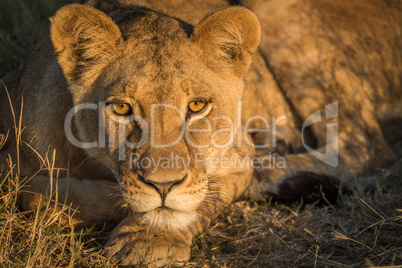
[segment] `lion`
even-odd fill
[[[107,253],[123,265],[142,265],[157,266],[187,262],[193,238],[208,227],[231,202],[244,198],[259,200],[271,198],[284,201],[336,197],[341,190],[340,178],[347,183],[361,175],[392,164],[397,158],[385,140],[382,127],[401,118],[402,111],[401,2],[362,0],[353,1],[249,0],[240,1],[204,0],[128,1],[90,0],[83,4],[71,4],[60,9],[51,19],[50,35],[46,36],[34,47],[25,63],[4,77],[4,86],[0,92],[0,133],[8,137],[0,152],[0,164],[18,160],[21,175],[31,177],[20,194],[20,207],[24,210],[35,209],[42,200],[40,194],[53,198],[57,188],[57,202],[71,205],[79,211],[74,216],[76,224],[82,226],[107,223],[116,225],[106,246]]]

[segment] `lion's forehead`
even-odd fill
[[[190,100],[194,98],[204,98],[206,101],[219,99],[220,91],[216,79],[211,79],[205,67],[198,62],[187,62],[181,65],[174,64],[174,58],[164,58],[160,60],[153,59],[149,57],[145,59],[140,63],[141,59],[138,59],[134,56],[127,55],[124,59],[117,62],[105,71],[104,81],[100,81],[100,86],[107,89],[106,91],[108,96],[103,96],[100,98],[106,98],[116,96],[135,100],[145,106],[150,107],[151,104],[169,104],[179,108],[186,104]]]
[[[194,69],[195,65],[199,68],[201,61],[202,53],[201,49],[190,40],[190,35],[194,27],[177,19],[160,13],[141,8],[136,8],[119,14],[115,20],[121,31],[124,41],[124,47],[119,58],[120,65],[125,69],[122,71],[133,71],[145,78],[153,80],[163,80],[165,85],[170,79],[174,79],[180,74],[186,73],[190,69]]]
[[[189,24],[172,17],[150,10],[139,7],[132,9],[127,9],[122,12],[115,12],[111,13],[112,17],[120,30],[124,40],[129,41],[135,40],[136,41],[148,41],[147,45],[153,44],[162,49],[167,48],[163,45],[173,42],[176,43],[188,39],[193,30],[193,26]]]

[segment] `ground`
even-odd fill
[[[371,191],[363,191],[358,185],[351,195],[340,197],[338,205],[304,205],[300,203],[289,205],[271,203],[269,200],[263,203],[244,201],[233,204],[218,218],[209,230],[197,237],[192,249],[192,257],[185,267],[377,267],[402,267],[402,164],[400,160],[391,170],[379,170],[375,177],[379,180],[387,183],[374,185]],[[18,163],[10,164],[0,163],[0,263],[2,267],[116,267],[105,256],[102,249],[111,228],[78,230],[74,228],[66,218],[53,210],[53,204],[49,203],[47,208],[41,211],[19,212],[17,203],[20,186],[28,179],[18,175]],[[29,48],[46,32],[49,26],[48,17],[52,15],[57,8],[72,1],[20,0],[6,0],[0,2],[0,78],[19,64],[29,52]],[[400,141],[396,140],[394,147],[401,158],[402,145]]]

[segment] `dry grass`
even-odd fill
[[[47,208],[41,211],[39,207],[36,211],[26,212],[19,212],[16,206],[19,187],[14,182],[19,180],[15,177],[11,175],[2,176],[2,184],[0,206],[0,259],[1,267],[64,267],[85,266],[89,267],[102,266],[107,262],[106,258],[101,256],[101,248],[92,237],[98,233],[87,230],[75,231],[72,225],[64,220],[63,213],[58,213],[53,210],[50,201]]]
[[[353,196],[344,199],[340,205],[330,207],[300,206],[287,207],[282,205],[258,204],[251,202],[241,202],[235,204],[220,218],[220,222],[197,240],[193,250],[193,260],[190,264],[196,267],[200,267],[202,263],[210,266],[227,267],[350,267],[402,265],[402,209],[402,198],[399,187],[399,192],[377,192],[371,195]]]
[[[321,206],[296,204],[292,206],[244,201],[232,205],[227,210],[206,233],[198,236],[192,248],[192,257],[187,267],[373,267],[377,266],[402,267],[402,176],[400,171],[402,163],[395,165],[394,175],[387,171],[377,174],[378,178],[389,183],[377,185],[375,191],[366,193],[358,188],[351,196],[341,198],[340,204],[332,206]],[[18,163],[0,163],[0,267],[115,267],[104,257],[102,247],[106,240],[107,230],[75,230],[68,218],[67,211],[60,213],[53,211],[53,203],[48,202],[46,209],[20,213],[17,206],[18,196],[22,184],[30,178],[21,178],[18,173]],[[0,77],[11,70],[26,55],[29,48],[46,30],[48,26],[47,18],[61,5],[71,1],[54,2],[50,5],[46,0],[28,1],[19,0],[15,1],[0,1]]]
[[[293,206],[245,201],[234,204],[226,211],[206,233],[198,236],[193,246],[191,259],[187,266],[192,267],[362,267],[383,266],[402,267],[402,203],[401,186],[391,189],[380,189],[368,195],[356,190],[352,196],[343,198],[340,205],[319,207],[313,205],[305,206],[298,204]],[[114,267],[103,255],[102,246],[105,242],[107,231],[77,230],[68,222],[62,221],[62,215],[53,211],[51,202],[47,209],[21,213],[16,206],[19,186],[14,183],[19,180],[10,173],[3,171],[0,195],[0,263],[7,267]]]
[[[22,187],[29,182],[30,178],[21,177],[19,173],[19,163],[13,163],[10,158],[6,163],[0,163],[0,267],[97,267],[95,266],[104,267],[109,264],[107,258],[103,257],[101,244],[98,243],[102,238],[102,231],[95,232],[90,229],[76,231],[72,223],[71,216],[71,211],[67,209],[61,211],[56,208],[56,203],[53,196],[47,198],[44,205],[39,206],[33,211],[20,212],[18,209],[18,197],[21,192],[24,191]],[[51,163],[46,159],[43,166],[49,171],[49,174],[54,174],[57,170],[52,167]],[[20,140],[21,128],[20,120],[14,127],[17,140]],[[0,141],[0,151],[4,142]],[[95,240],[96,235],[99,241]]]

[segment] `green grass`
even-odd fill
[[[2,0],[0,3],[0,77],[3,77],[7,73],[18,66],[18,65],[28,54],[30,49],[43,35],[47,33],[50,24],[49,17],[53,15],[56,10],[64,5],[78,1],[68,0]]]
[[[186,267],[373,267],[377,266],[402,267],[402,194],[401,161],[391,169],[380,173],[376,176],[383,181],[392,181],[388,184],[378,184],[374,192],[367,193],[358,189],[350,196],[341,198],[340,204],[329,206],[321,206],[296,204],[292,206],[244,201],[231,205],[205,233],[198,236],[192,248],[192,256]],[[106,241],[107,230],[76,230],[71,224],[67,215],[55,212],[52,208],[52,204],[48,203],[48,209],[28,212],[20,212],[17,205],[20,182],[25,178],[20,178],[16,166],[11,163],[0,163],[0,267],[114,267],[103,254],[103,246]],[[27,56],[32,45],[48,31],[49,24],[48,17],[52,15],[57,8],[72,1],[18,0],[1,0],[0,5],[0,73],[1,77],[14,68]]]

